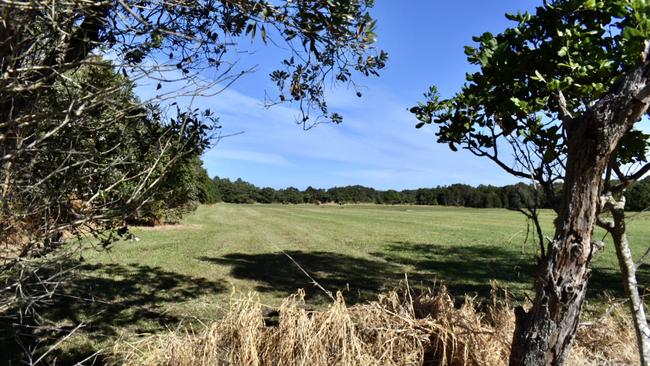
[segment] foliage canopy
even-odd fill
[[[569,122],[589,113],[592,106],[611,89],[621,82],[622,75],[636,66],[645,54],[646,39],[650,39],[650,4],[639,0],[629,1],[563,0],[559,1],[546,1],[544,6],[538,7],[534,15],[527,12],[507,15],[516,25],[497,35],[486,33],[473,39],[478,45],[464,48],[470,63],[479,67],[478,71],[466,75],[467,82],[458,94],[450,98],[442,98],[434,86],[425,95],[427,100],[410,109],[420,121],[416,127],[434,123],[439,127],[437,134],[439,142],[448,143],[452,150],[456,150],[458,145],[477,155],[491,159],[508,172],[522,178],[530,178],[549,186],[562,178],[565,166]],[[617,165],[646,162],[649,136],[640,130],[632,130],[625,136],[615,156]],[[509,145],[515,158],[514,164],[498,150]]]

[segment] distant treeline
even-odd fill
[[[203,201],[207,203],[221,202],[234,203],[276,203],[291,204],[310,203],[314,204],[325,203],[336,203],[340,204],[353,203],[400,204],[457,206],[481,208],[503,208],[516,209],[526,207],[537,201],[537,207],[551,208],[552,204],[536,193],[531,186],[523,183],[499,187],[488,185],[471,186],[466,184],[456,184],[427,188],[400,190],[382,190],[356,185],[324,189],[309,187],[304,190],[291,187],[285,189],[261,188],[241,179],[233,180],[216,177],[212,179],[205,179],[202,195]],[[633,185],[626,193],[628,210],[640,211],[650,206],[650,178]]]

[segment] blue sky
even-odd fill
[[[451,152],[447,146],[435,143],[434,128],[416,130],[413,125],[418,121],[406,110],[422,98],[422,93],[431,85],[436,84],[444,95],[451,95],[463,84],[465,73],[471,70],[464,55],[463,46],[472,43],[471,37],[489,31],[497,33],[509,25],[503,13],[530,10],[540,1],[515,0],[415,1],[378,0],[372,13],[378,22],[378,47],[390,52],[390,61],[379,78],[356,80],[364,87],[361,100],[344,87],[330,90],[329,108],[344,115],[344,123],[340,125],[323,124],[306,132],[293,122],[297,112],[287,104],[265,109],[263,103],[265,92],[275,93],[274,85],[268,80],[268,73],[275,69],[287,51],[256,44],[241,45],[256,52],[241,56],[240,66],[256,66],[257,70],[218,95],[195,102],[199,107],[208,107],[220,117],[224,133],[244,132],[222,140],[202,157],[209,175],[234,179],[240,177],[259,186],[304,188],[308,186],[325,187],[358,184],[383,189],[399,189],[436,186],[460,182],[474,185],[483,184],[503,185],[517,181],[489,161],[475,157],[465,151]]]

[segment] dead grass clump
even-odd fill
[[[606,313],[598,318],[583,323],[578,329],[575,346],[573,347],[569,362],[573,365],[597,366],[639,365],[639,358],[636,337],[632,320],[627,310],[627,306],[612,305]]]
[[[257,297],[251,294],[231,301],[225,317],[199,332],[178,331],[133,342],[117,342],[112,356],[114,363],[131,366],[188,366],[227,365],[231,366],[312,365],[339,365],[343,366],[370,365],[439,365],[443,366],[472,365],[507,365],[514,322],[513,310],[507,301],[496,301],[479,307],[476,299],[467,297],[462,305],[457,308],[445,288],[435,292],[428,292],[412,298],[410,290],[387,293],[374,302],[347,307],[340,293],[334,302],[325,309],[313,311],[305,309],[304,293],[300,292],[286,299],[279,308],[279,320],[276,326],[266,326],[262,305]],[[636,363],[636,347],[629,317],[621,312],[613,312],[595,321],[580,327],[569,365],[627,365]]]

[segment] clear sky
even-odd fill
[[[404,189],[457,183],[502,185],[517,181],[487,160],[478,158],[465,151],[451,152],[447,146],[435,143],[434,128],[414,129],[416,119],[406,110],[422,98],[422,93],[432,84],[437,85],[443,95],[451,95],[463,84],[465,73],[471,70],[464,55],[463,46],[471,44],[471,37],[487,31],[498,33],[511,23],[504,18],[504,13],[531,10],[541,1],[517,0],[461,0],[453,1],[431,0],[377,0],[373,13],[378,22],[378,47],[390,52],[389,63],[379,78],[357,79],[364,88],[361,100],[344,87],[330,90],[329,108],[344,115],[344,123],[340,125],[323,124],[306,132],[294,123],[295,111],[289,106],[278,106],[267,109],[262,107],[265,93],[275,93],[274,85],[267,79],[269,74],[287,52],[279,48],[248,45],[256,53],[240,57],[243,66],[258,66],[257,72],[242,79],[223,93],[199,102],[201,107],[209,107],[220,117],[224,133],[243,132],[239,135],[225,139],[203,156],[204,165],[211,177],[216,175],[233,179],[240,177],[259,186],[284,187],[327,187],[357,184],[383,189]]]

